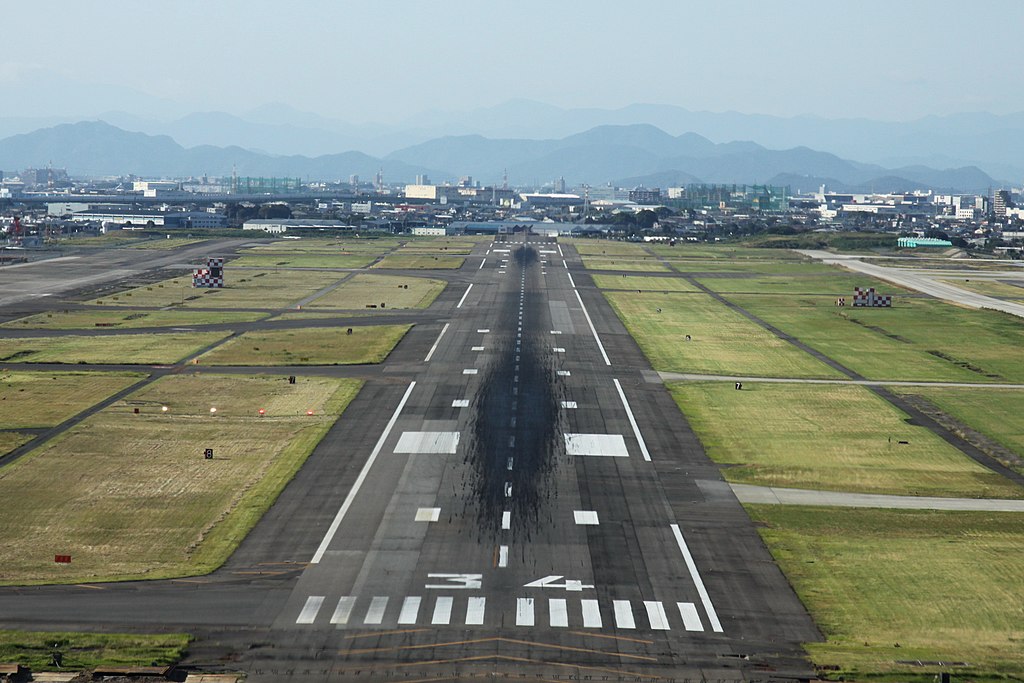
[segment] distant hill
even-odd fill
[[[693,132],[673,136],[652,125],[605,125],[558,139],[493,139],[477,135],[438,138],[405,148],[381,158],[355,151],[316,156],[276,155],[237,146],[183,146],[170,136],[130,132],[100,121],[52,126],[0,140],[0,169],[14,170],[51,164],[66,168],[74,175],[109,175],[134,174],[146,176],[230,175],[281,176],[331,180],[347,179],[353,173],[369,179],[381,168],[389,181],[411,182],[416,175],[427,174],[435,183],[470,175],[485,183],[498,182],[507,168],[512,183],[542,185],[562,176],[570,183],[664,186],[691,182],[788,184],[803,189],[817,188],[819,178],[835,189],[878,190],[927,188],[981,193],[1000,184],[975,166],[938,170],[920,164],[893,169],[846,160],[836,155],[802,147],[774,151],[752,142],[715,143]],[[217,120],[227,138],[235,123],[230,117],[204,116],[209,120]],[[282,124],[262,123],[248,130],[248,134]],[[799,178],[802,183],[778,182],[786,178]]]
[[[54,126],[0,140],[0,169],[22,169],[28,167],[43,167],[50,163],[58,167],[65,167],[74,175],[116,175],[129,174],[176,177],[194,175],[227,176],[234,171],[244,176],[306,177],[329,180],[347,180],[352,173],[369,179],[380,170],[391,180],[410,181],[418,174],[442,173],[428,168],[413,166],[397,160],[383,160],[356,151],[313,157],[299,156],[274,156],[237,147],[218,147],[207,145],[185,148],[168,136],[156,136],[126,131],[99,121]]]

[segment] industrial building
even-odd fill
[[[255,219],[246,221],[242,226],[243,230],[256,230],[274,234],[282,234],[289,231],[304,230],[353,230],[355,227],[341,221],[333,220],[294,219]]]

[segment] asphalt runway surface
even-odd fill
[[[547,680],[676,680],[766,681],[813,678],[799,643],[822,638],[728,486],[702,448],[648,363],[586,273],[573,249],[540,237],[518,237],[479,246],[458,273],[429,273],[452,283],[365,386],[278,500],[223,568],[208,576],[168,581],[0,589],[0,627],[42,630],[185,631],[197,635],[185,665],[208,671],[245,671],[251,681],[473,680],[499,677]]]

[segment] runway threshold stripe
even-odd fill
[[[583,302],[578,290],[573,290],[580,304],[593,336],[597,344],[606,365],[610,366],[611,364],[606,352],[587,309]]]
[[[418,596],[409,596],[404,599],[397,624],[404,625],[415,624],[417,619],[422,598]]]
[[[356,601],[356,596],[343,596],[338,602],[334,612],[329,623],[344,625],[348,623],[350,617]]]
[[[444,335],[450,327],[450,323],[446,323],[443,327],[439,334],[437,338],[424,360],[424,362],[429,362],[438,347],[441,340]]]
[[[516,613],[516,626],[534,626],[535,622],[534,613],[534,598],[517,598]]]
[[[457,308],[461,308],[465,301],[473,286],[473,284],[470,284],[457,305]]]
[[[407,389],[357,478],[353,486],[334,519],[319,547],[310,561],[314,564],[319,563],[325,553],[359,490],[366,478],[411,394],[417,382],[412,381]]]
[[[453,598],[449,597],[437,597],[432,617],[432,624],[437,625],[446,625],[450,623],[451,614],[453,602]]]
[[[698,632],[704,630],[696,607],[693,603],[685,602],[681,602],[677,604],[684,626],[687,631],[693,631]]]
[[[484,621],[486,601],[486,597],[470,597],[468,600],[465,625],[482,625]]]
[[[713,631],[721,633],[723,630],[709,595],[700,576],[692,556],[677,524],[672,524],[671,527],[694,583],[700,596]]]
[[[652,630],[669,630],[670,628],[666,612],[662,603],[657,601],[644,601],[644,604]]]
[[[612,379],[615,385],[629,420],[641,451],[644,460],[650,462],[651,458],[647,447],[626,397],[618,379]]]
[[[583,623],[584,627],[589,628],[598,628],[602,627],[602,618],[600,612],[598,600],[588,599],[581,600]]]
[[[306,601],[296,621],[297,624],[310,624],[314,623],[316,617],[325,599],[325,596],[309,596]]]
[[[559,628],[568,628],[568,617],[566,599],[557,598],[549,599],[549,626]]]
[[[382,596],[374,596],[364,619],[364,624],[378,625],[382,623],[383,618],[389,599],[388,597]]]
[[[615,618],[617,628],[626,629],[635,629],[636,627],[634,618],[629,601],[623,600],[613,600],[613,607]]]

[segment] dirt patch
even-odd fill
[[[1000,375],[988,372],[982,368],[965,361],[960,360],[950,356],[940,351],[934,350],[928,350],[927,353],[934,356],[947,361],[972,372],[991,378],[1000,378]]]

